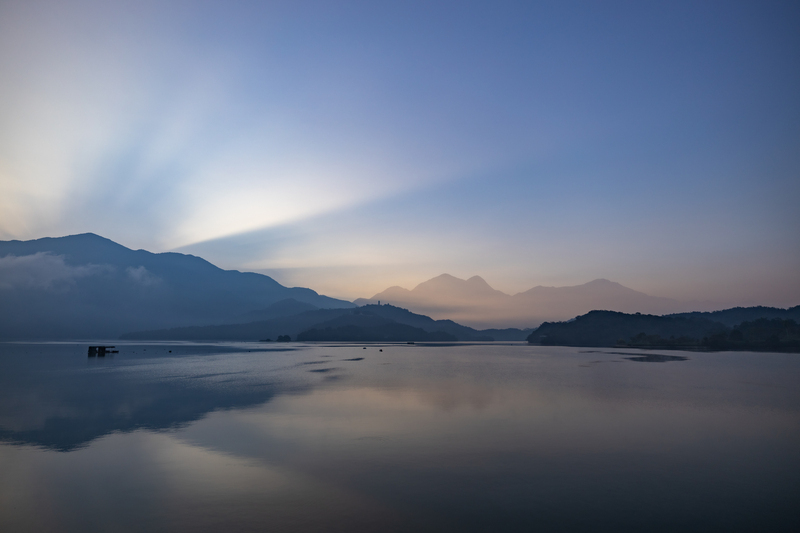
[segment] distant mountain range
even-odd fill
[[[390,305],[368,305],[352,309],[318,309],[301,311],[293,314],[250,323],[187,327],[126,333],[121,337],[126,340],[187,340],[198,341],[221,340],[274,340],[288,335],[292,340],[315,341],[380,342],[432,341],[524,341],[531,330],[503,329],[476,330],[448,320],[437,320]],[[294,304],[287,301],[278,304],[282,309]]]
[[[650,296],[604,279],[570,287],[537,287],[512,296],[494,289],[478,276],[463,280],[444,274],[408,290],[394,286],[368,300],[360,299],[353,303],[324,296],[308,288],[287,288],[265,275],[223,270],[196,256],[174,253],[156,253],[129,249],[95,234],[21,241],[0,241],[0,340],[117,338],[163,340],[259,340],[289,336],[293,339],[327,341],[439,341],[522,340],[540,323],[571,319],[595,310],[662,315],[695,309],[681,318],[698,323],[704,321],[727,329],[748,319],[784,319],[784,310],[769,308],[739,308],[701,313],[695,305]]]
[[[566,320],[596,309],[633,313],[666,314],[699,309],[697,303],[687,303],[665,298],[650,296],[606,279],[598,279],[582,285],[562,287],[550,287],[538,286],[512,296],[492,288],[487,282],[478,276],[463,280],[447,274],[442,274],[409,290],[395,286],[375,295],[369,299],[357,299],[354,303],[361,305],[380,302],[395,305],[436,318],[448,318],[475,328],[504,327],[534,327],[546,321]]]
[[[223,270],[198,257],[176,253],[153,253],[142,250],[132,250],[93,233],[56,238],[46,238],[28,241],[0,241],[0,339],[49,339],[116,338],[124,332],[194,325],[243,322],[276,317],[311,309],[353,308],[353,303],[320,295],[311,289],[285,287],[266,275]]]

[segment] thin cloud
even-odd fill
[[[0,289],[6,290],[17,289],[59,289],[73,284],[79,279],[104,273],[113,268],[109,265],[89,265],[73,266],[65,264],[64,257],[45,252],[40,252],[35,254],[23,256],[8,255],[0,258]]]
[[[126,273],[129,279],[140,285],[148,287],[160,284],[163,280],[150,272],[143,266],[137,267],[129,267],[126,269]]]

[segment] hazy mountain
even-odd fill
[[[390,305],[367,305],[353,309],[322,309],[302,312],[295,315],[248,323],[195,327],[188,327],[127,333],[121,338],[129,340],[276,340],[278,336],[289,335],[293,340],[300,336],[301,340],[339,340],[360,341],[373,340],[400,341],[451,340],[470,341],[493,340],[524,340],[531,331],[510,328],[479,331],[456,323],[450,320],[437,320]],[[430,334],[438,334],[434,338]]]
[[[451,305],[456,307],[477,302],[501,302],[509,296],[492,288],[480,276],[475,276],[467,280],[463,280],[447,274],[443,274],[417,285],[413,290],[408,290],[398,286],[391,287],[369,299],[358,299],[354,303],[361,304],[380,300],[388,303],[403,302],[417,302],[422,305],[429,304],[434,304],[440,307]]]
[[[551,317],[561,320],[574,317],[592,310],[605,310],[629,313],[663,314],[686,310],[689,305],[672,299],[651,296],[605,279],[598,279],[581,285],[562,287],[550,287],[538,286],[513,296],[516,309],[523,313],[530,312],[541,320]]]
[[[682,312],[690,309],[697,304],[682,303],[671,299],[650,296],[605,279],[598,279],[582,285],[563,287],[550,287],[538,286],[512,296],[492,288],[481,278],[477,276],[464,280],[444,274],[420,284],[412,290],[392,287],[368,299],[359,299],[354,302],[360,305],[379,302],[389,303],[437,318],[450,318],[460,323],[479,328],[498,326],[532,327],[546,321],[565,320],[595,309],[660,314]]]
[[[132,250],[94,234],[84,234],[58,238],[47,238],[28,241],[0,241],[0,338],[17,339],[116,337],[126,331],[253,320],[249,313],[276,316],[283,312],[293,314],[309,308],[340,308],[355,307],[352,303],[323,296],[308,288],[287,288],[265,275],[223,270],[198,257],[176,253],[155,254],[144,250]]]
[[[244,314],[231,321],[233,323],[244,323],[258,321],[268,320],[276,318],[293,316],[306,311],[316,310],[320,307],[304,302],[300,302],[294,299],[290,298],[275,303],[263,309],[255,310]]]

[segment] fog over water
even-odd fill
[[[216,530],[331,531],[410,530],[674,531],[678,530],[791,531],[800,526],[796,508],[800,493],[796,475],[800,468],[800,361],[795,354],[663,352],[545,347],[512,344],[393,345],[117,343],[118,355],[86,358],[86,344],[42,344],[0,343],[0,529],[7,531],[211,531]]]

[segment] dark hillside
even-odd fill
[[[692,312],[675,314],[667,316],[697,319],[706,319],[721,323],[729,327],[733,327],[746,321],[752,321],[760,319],[772,319],[793,320],[800,323],[800,305],[786,309],[760,306],[752,307],[738,307],[712,312]]]
[[[122,339],[159,340],[252,340],[275,339],[279,336],[288,335],[293,339],[307,330],[318,330],[313,334],[314,340],[340,340],[359,341],[370,335],[384,335],[383,340],[387,340],[390,331],[397,334],[396,341],[419,340],[434,340],[427,335],[435,333],[442,338],[435,340],[487,341],[495,340],[494,334],[501,340],[524,340],[528,331],[514,329],[483,331],[475,330],[448,320],[434,320],[427,316],[416,314],[404,309],[388,305],[368,305],[353,309],[327,309],[313,310],[273,319],[240,324],[176,328],[165,330],[142,331],[124,334]],[[416,330],[416,338],[407,338],[408,329],[390,327],[389,324],[400,324]],[[366,333],[358,328],[377,328],[384,332],[374,331]],[[311,340],[311,335],[305,335],[304,339]]]
[[[751,321],[745,321],[730,328],[721,323],[701,318],[688,318],[684,316],[661,316],[619,313],[606,311],[593,311],[568,322],[545,323],[528,337],[528,342],[535,344],[598,347],[625,347],[671,349],[732,350],[790,352],[800,352],[800,327],[796,321],[777,318],[761,318]],[[750,312],[770,308],[750,308]],[[731,317],[742,310],[732,310]]]
[[[800,352],[800,325],[793,320],[771,319],[761,318],[756,320],[744,322],[734,327],[731,331],[713,335],[704,342],[705,347],[716,350],[738,350],[788,352]]]
[[[264,309],[277,302],[289,299],[314,308],[354,308],[352,303],[327,297],[305,288],[287,288],[265,275],[223,270],[198,257],[176,253],[155,254],[144,250],[132,250],[94,234],[25,241],[0,241],[0,339],[64,339],[116,337],[125,331],[240,321],[242,315]]]
[[[728,329],[720,323],[702,319],[692,319],[681,317],[665,317],[653,315],[631,314],[609,311],[592,311],[569,322],[544,323],[527,338],[530,343],[549,345],[604,347],[611,347],[626,343],[632,338],[638,335],[656,336],[665,339],[677,339],[681,338],[700,339],[718,333],[724,332]]]

